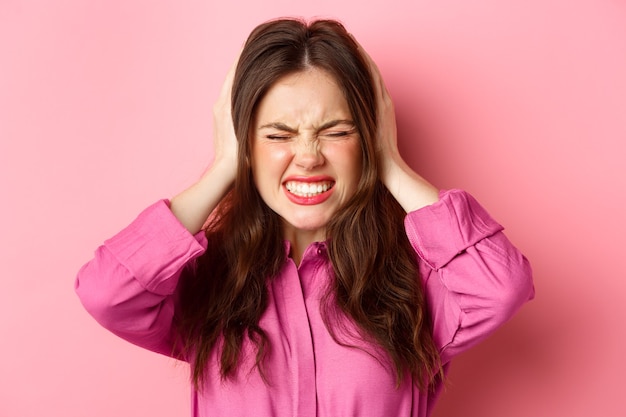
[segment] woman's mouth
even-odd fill
[[[308,182],[292,181],[288,181],[284,184],[287,191],[295,196],[308,198],[313,197],[328,191],[334,186],[334,182],[330,181]]]

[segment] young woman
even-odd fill
[[[189,362],[193,385],[192,416],[426,416],[431,412],[451,358],[488,336],[534,294],[528,262],[503,234],[502,229],[472,197],[461,190],[439,191],[411,169],[398,154],[393,105],[375,64],[338,22],[282,19],[262,24],[252,32],[225,83],[215,109],[215,158],[200,181],[168,201],[159,201],[143,211],[134,222],[100,247],[79,273],[75,288],[88,311],[104,326],[132,343]]]

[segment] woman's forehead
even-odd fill
[[[290,74],[281,78],[272,85],[257,106],[256,118],[258,127],[272,124],[281,123],[294,127],[302,125],[306,125],[319,127],[324,124],[337,121],[352,121],[352,116],[346,99],[342,90],[331,76],[325,71],[314,68]]]

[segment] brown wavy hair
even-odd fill
[[[218,348],[222,378],[235,375],[242,355],[242,344],[247,337],[256,348],[256,365],[264,377],[263,360],[270,346],[259,321],[268,304],[268,281],[279,274],[286,258],[281,222],[281,218],[266,205],[255,188],[251,167],[251,131],[257,106],[271,86],[283,76],[313,67],[324,70],[335,79],[345,96],[361,139],[362,170],[357,190],[354,195],[336,214],[327,226],[328,252],[334,278],[322,302],[323,320],[337,343],[348,345],[336,320],[337,314],[345,315],[357,325],[359,336],[383,349],[395,370],[398,385],[408,371],[419,388],[426,388],[441,372],[440,358],[432,337],[432,329],[418,272],[415,254],[408,241],[403,224],[405,212],[380,181],[380,163],[376,148],[376,95],[368,65],[354,40],[340,23],[330,20],[319,20],[309,23],[294,19],[281,19],[262,24],[253,30],[244,47],[237,66],[232,91],[232,115],[239,148],[238,170],[233,186],[215,210],[206,231],[208,250],[185,270],[179,286],[179,300],[175,321],[191,364],[193,383],[199,388],[205,377],[210,353]]]

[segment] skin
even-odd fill
[[[235,179],[237,159],[237,143],[232,123],[230,96],[236,63],[231,68],[222,87],[220,96],[214,106],[214,139],[215,157],[203,176],[194,184],[171,199],[170,209],[179,220],[192,234],[199,232],[208,216],[217,205]],[[409,167],[399,153],[397,145],[397,133],[394,106],[377,66],[361,47],[360,52],[368,60],[377,92],[378,118],[378,136],[377,141],[382,160],[382,181],[406,212],[416,210],[438,201],[438,190]],[[295,156],[322,160],[322,164],[309,161],[310,169],[317,169],[328,164],[328,145],[312,139],[325,119],[332,119],[330,107],[323,106],[320,101],[316,116],[303,114],[287,121],[287,126],[297,128],[298,136],[289,152],[294,157],[283,170],[291,174],[297,165]],[[294,227],[286,227],[286,237],[292,244],[292,256],[297,262],[310,242],[323,239],[324,219],[333,214],[337,206],[329,204],[326,214],[316,213],[314,222],[304,214],[284,215],[285,224]],[[350,192],[350,175],[336,176],[341,192],[338,199],[343,201]],[[262,141],[255,137],[254,152],[260,158],[269,156],[261,152]],[[259,111],[259,127],[267,124]],[[350,159],[348,149],[343,149],[342,154]],[[260,179],[260,169],[256,172],[255,181]],[[353,158],[348,164],[357,163]],[[339,115],[341,105],[336,108]],[[333,170],[329,170],[334,175],[338,174]],[[319,89],[317,85],[310,90]],[[332,166],[336,166],[334,157]],[[306,171],[301,165],[300,170]],[[332,80],[325,80],[332,84]]]

